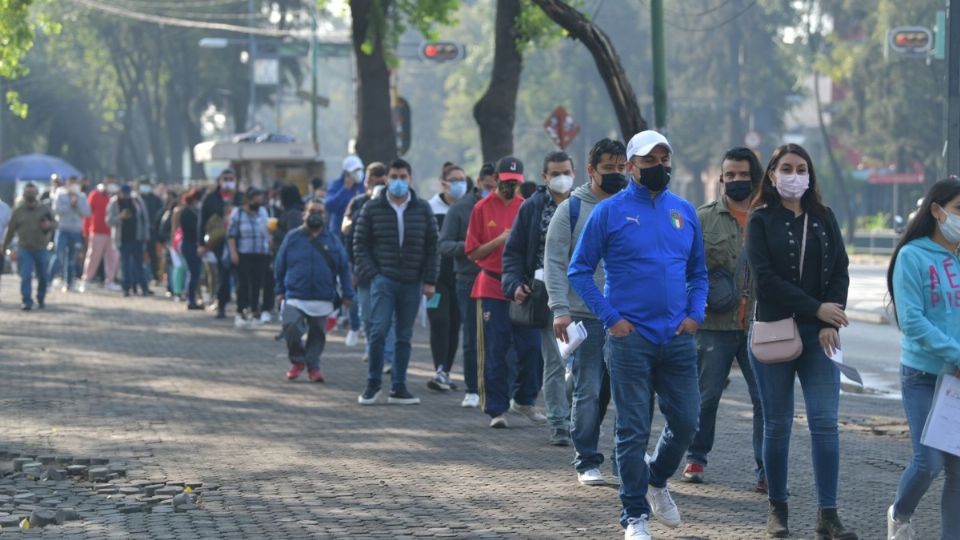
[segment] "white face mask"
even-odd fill
[[[569,192],[573,186],[574,178],[568,175],[560,175],[551,178],[548,183],[549,190],[559,194],[565,194]]]
[[[946,216],[946,220],[943,222],[938,222],[939,229],[947,241],[952,244],[960,244],[960,215],[957,215],[943,209],[942,209]]]
[[[107,193],[112,194],[116,194],[120,189],[118,185],[113,183],[109,184],[107,184],[106,189]]]
[[[809,188],[809,174],[787,174],[777,173],[777,181],[776,188],[781,197],[786,200],[799,200]]]
[[[80,186],[76,184],[69,186],[69,192],[75,194],[79,194],[81,190],[80,191]]]
[[[229,191],[235,191],[236,189],[236,182],[234,181],[224,181],[222,185],[222,189]]]

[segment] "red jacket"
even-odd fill
[[[111,235],[111,230],[106,222],[107,208],[109,201],[109,196],[105,193],[99,190],[93,190],[88,197],[88,202],[92,213],[85,219],[83,230],[84,236],[88,238],[91,234],[102,234]]]

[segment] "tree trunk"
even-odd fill
[[[820,75],[819,70],[814,70],[814,91],[819,127],[832,172],[843,199],[846,216],[846,234],[845,242],[849,245],[853,242],[856,226],[856,218],[851,197],[848,191],[842,169],[834,154],[825,121],[823,107],[819,89]]]
[[[397,155],[396,138],[393,122],[390,95],[390,75],[383,49],[383,28],[376,28],[376,21],[378,17],[386,21],[392,0],[350,0],[352,16],[352,38],[357,67],[357,114],[358,118],[357,153],[364,163],[375,161],[388,162]],[[368,35],[371,39],[373,49],[369,55],[362,50]],[[380,9],[383,13],[374,13],[374,9]]]
[[[624,140],[629,140],[634,134],[647,129],[647,124],[642,115],[637,99],[617,53],[609,37],[597,26],[576,9],[560,0],[532,0],[536,5],[558,25],[568,32],[571,38],[579,40],[590,51],[600,75],[606,87],[617,117]]]
[[[513,132],[516,115],[516,103],[522,69],[522,56],[517,43],[517,30],[516,23],[521,11],[520,0],[497,0],[497,9],[495,27],[495,53],[490,85],[474,107],[473,114],[480,131],[483,161],[492,162],[513,153]]]

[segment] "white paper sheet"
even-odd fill
[[[564,343],[559,339],[557,339],[557,344],[561,357],[565,360],[574,353],[577,348],[583,343],[587,336],[587,332],[581,321],[569,324],[566,330],[568,339],[568,343]]]
[[[956,456],[960,456],[960,378],[952,375],[943,374],[939,378],[934,396],[934,400],[921,437],[921,444],[938,449]]]
[[[834,355],[830,358],[838,367],[842,375],[861,386],[863,386],[862,378],[857,369],[849,365],[843,363],[843,353],[842,349],[836,349]]]

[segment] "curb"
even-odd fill
[[[846,312],[849,320],[860,322],[875,324],[890,324],[890,319],[885,313],[873,311],[849,309]]]

